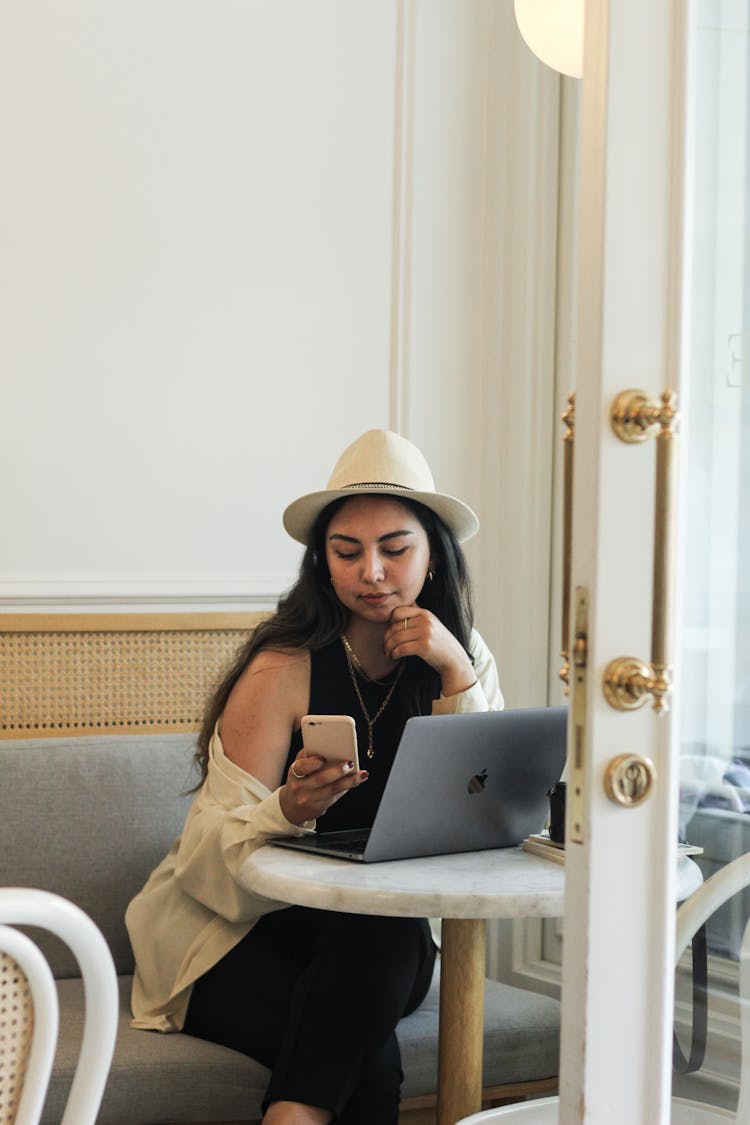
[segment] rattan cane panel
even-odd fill
[[[248,629],[178,630],[0,632],[0,737],[36,737],[115,732],[192,730],[199,727],[206,698],[240,645],[247,639]]]
[[[16,1117],[32,1043],[34,1023],[33,1003],[27,978],[15,959],[5,952],[0,952],[0,1125],[12,1125]]]

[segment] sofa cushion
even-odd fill
[[[552,1077],[558,1075],[559,1051],[560,1005],[555,999],[487,979],[484,988],[484,1029],[483,1086],[488,1087]],[[440,963],[438,959],[429,991],[420,1008],[399,1023],[397,1032],[401,1048],[405,1079],[402,1091],[404,1097],[434,1093],[437,1088],[437,1036],[439,1009]]]
[[[261,1102],[269,1076],[266,1068],[236,1051],[188,1036],[136,1030],[130,1027],[129,997],[132,977],[120,978],[120,1015],[115,1055],[97,1125],[154,1125],[158,1122],[246,1121],[261,1117]],[[552,1076],[557,1073],[559,1034],[559,1004],[553,999],[487,980],[485,987],[484,1085],[491,1086]],[[439,962],[428,995],[420,1008],[399,1023],[397,1031],[405,1074],[403,1097],[433,1094],[437,1083],[437,1039],[439,992]],[[41,1125],[56,1125],[60,1120],[76,1062],[82,1030],[83,989],[81,980],[68,979],[57,982],[60,999],[60,1043]]]
[[[133,958],[124,922],[124,910],[181,831],[192,796],[185,793],[198,779],[192,760],[196,735],[190,734],[97,736],[38,740],[17,740],[0,743],[0,822],[3,826],[3,845],[0,851],[0,885],[35,887],[55,892],[77,904],[96,922],[108,943],[119,974],[133,972]],[[35,933],[57,978],[79,974],[73,955],[54,937]]]
[[[120,1012],[115,1052],[96,1125],[153,1125],[158,1122],[246,1121],[261,1118],[260,1103],[268,1081],[268,1071],[253,1060],[230,1049],[185,1035],[136,1030],[130,1027],[130,1001],[131,977],[121,977],[120,982]],[[54,1068],[41,1125],[59,1125],[77,1060],[82,1032],[84,1004],[82,980],[70,978],[57,982],[60,1005],[60,1035]]]

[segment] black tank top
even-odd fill
[[[374,756],[367,759],[368,729],[352,681],[343,645],[340,639],[327,646],[311,653],[311,675],[308,714],[350,714],[355,720],[360,763],[360,768],[369,771],[368,780],[336,801],[318,821],[320,831],[331,831],[354,828],[370,828],[374,819],[405,723],[414,714],[430,714],[432,700],[439,692],[439,681],[436,676],[430,690],[423,691],[418,699],[410,689],[408,661],[386,708],[373,727]],[[358,684],[369,715],[374,716],[382,705],[392,683],[391,679],[381,685],[359,676]],[[301,732],[294,732],[283,776],[302,747]]]

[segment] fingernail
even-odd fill
[[[347,761],[344,765],[344,772],[350,772],[354,767],[354,761]]]
[[[360,779],[363,781],[368,779],[369,775],[368,771],[367,770],[364,770],[360,771]]]

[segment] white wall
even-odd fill
[[[328,472],[332,448],[367,425],[388,421],[389,307],[396,5],[291,1],[262,3],[161,0],[123,5],[33,1],[7,11],[2,45],[3,229],[2,264],[3,369],[11,390],[4,413],[8,457],[18,487],[4,492],[2,573],[9,596],[16,585],[54,595],[168,593],[253,595],[278,592],[294,567],[295,552],[278,528],[282,503]]]
[[[3,379],[0,603],[5,609],[270,605],[293,577],[299,552],[281,530],[280,513],[287,500],[324,482],[340,449],[366,427],[391,425],[419,443],[432,463],[438,486],[466,498],[479,512],[484,531],[468,552],[475,572],[480,625],[498,654],[509,703],[540,702],[546,697],[553,402],[558,80],[534,61],[516,31],[510,0],[222,0],[138,0],[126,5],[28,0],[5,8],[1,42],[0,343]]]

